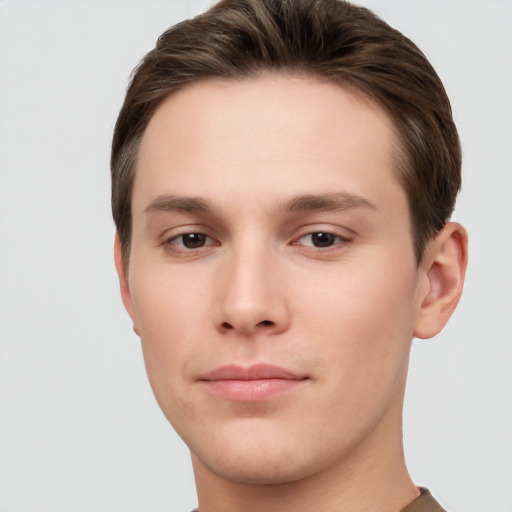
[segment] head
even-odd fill
[[[465,233],[461,227],[448,221],[459,185],[460,149],[445,92],[436,74],[415,45],[366,10],[333,0],[234,0],[220,2],[205,14],[168,30],[135,71],[115,130],[112,159],[114,217],[117,225],[116,260],[124,303],[141,338],[148,375],[161,408],[192,451],[196,474],[253,484],[294,482],[327,471],[382,475],[385,468],[396,467],[401,453],[400,419],[411,337],[432,337],[445,325],[460,296],[466,260]]]

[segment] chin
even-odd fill
[[[294,436],[292,431],[286,435],[272,436],[272,429],[268,429],[267,434],[236,436],[232,435],[228,438],[218,437],[214,439],[210,436],[208,445],[201,443],[188,443],[191,450],[195,469],[201,468],[205,471],[225,480],[238,483],[256,485],[276,485],[293,483],[309,478],[335,462],[337,455],[334,450],[326,449],[310,439],[306,436]]]
[[[311,472],[312,461],[308,454],[316,453],[303,429],[296,429],[286,421],[278,421],[261,418],[250,418],[246,417],[227,422],[209,423],[208,428],[200,428],[206,426],[195,424],[198,430],[188,428],[180,429],[181,425],[174,426],[179,433],[183,433],[182,438],[191,451],[194,467],[201,468],[208,473],[212,473],[221,478],[234,482],[267,485],[293,482],[301,479]]]
[[[249,455],[243,457],[233,461],[226,457],[211,462],[207,460],[200,461],[210,472],[223,479],[238,483],[254,485],[275,485],[291,483],[301,480],[310,476],[315,472],[310,464],[299,465],[297,459],[287,458],[285,462],[279,454],[272,454],[263,458],[261,452],[258,457]]]

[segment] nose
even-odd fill
[[[222,263],[223,267],[218,274],[217,301],[215,315],[216,328],[224,332],[234,332],[247,336],[251,336],[259,333],[276,334],[283,332],[289,327],[290,319],[288,303],[286,297],[285,274],[280,267],[277,257],[268,251],[250,246],[243,250],[235,251]]]

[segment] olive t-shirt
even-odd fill
[[[428,490],[424,488],[420,488],[420,495],[408,505],[399,512],[446,512],[432,496]]]
[[[428,490],[424,488],[420,488],[420,495],[404,508],[399,512],[446,512],[432,496]],[[199,512],[195,508],[192,512]]]

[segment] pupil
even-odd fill
[[[191,233],[189,234],[183,235],[183,243],[185,247],[190,248],[197,248],[203,246],[205,242],[205,235],[203,235],[199,233]]]
[[[328,233],[318,232],[320,233],[314,233],[312,236],[313,244],[317,247],[324,247],[332,245],[335,241],[335,235]]]

